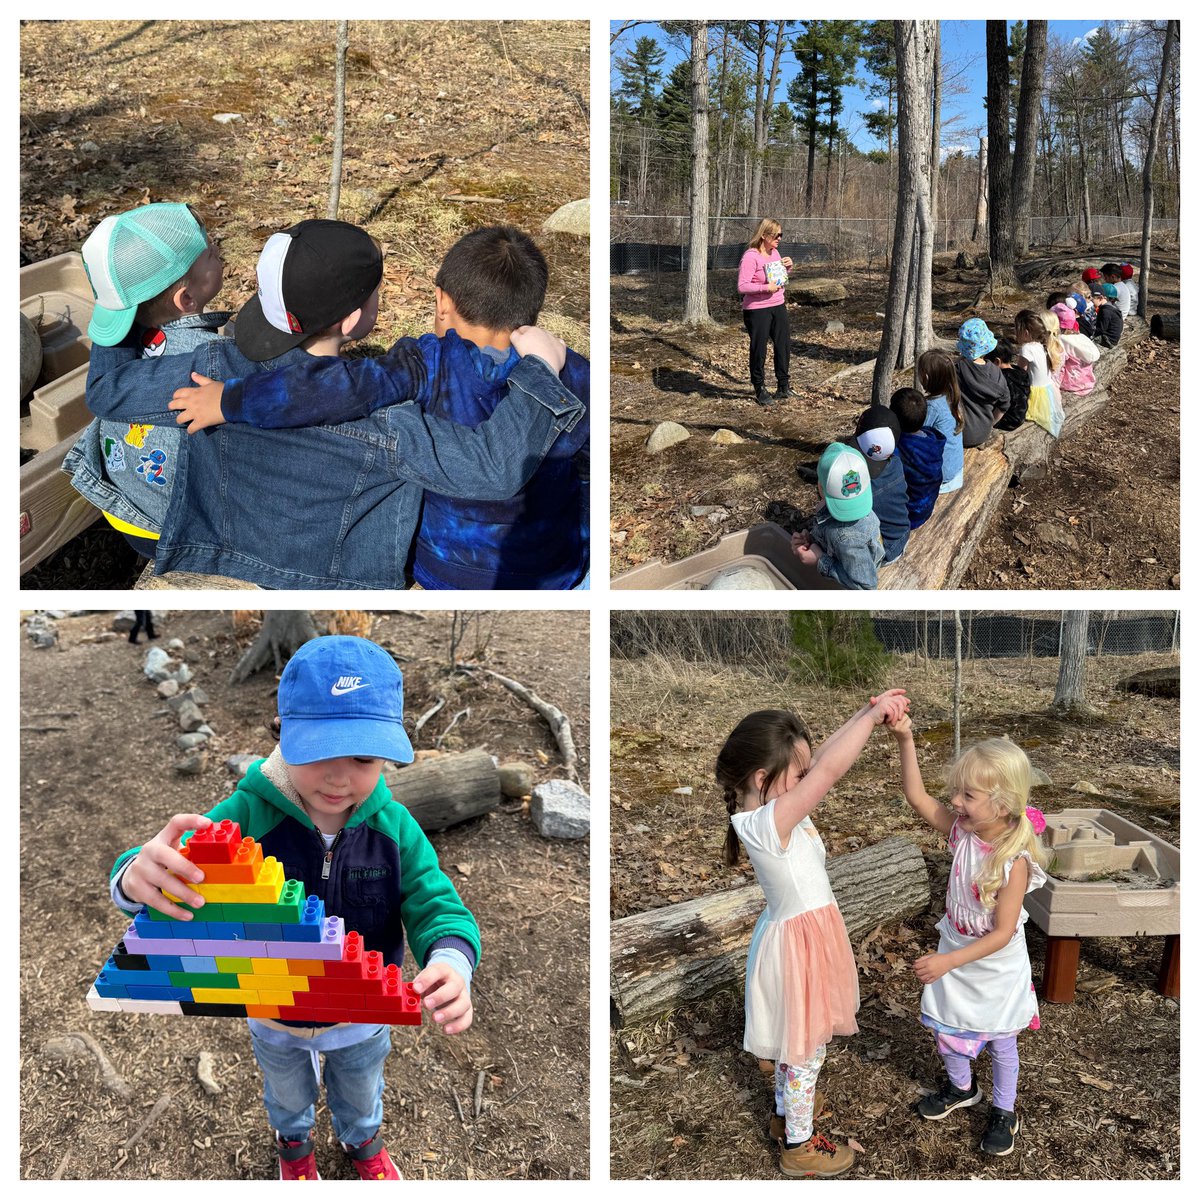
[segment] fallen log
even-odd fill
[[[1103,351],[1094,368],[1096,387],[1087,396],[1066,395],[1064,402],[1064,423],[1058,440],[1030,421],[1016,430],[998,435],[997,441],[985,447],[969,449],[965,452],[963,488],[939,498],[930,519],[912,534],[902,557],[879,570],[880,590],[957,588],[1014,476],[1019,479],[1048,461],[1057,443],[1083,427],[1108,402],[1110,386],[1127,364],[1128,349],[1150,336],[1146,323],[1135,317],[1129,317],[1118,347]]]
[[[757,882],[741,887],[612,921],[610,933],[611,969],[611,1018],[618,1026],[642,1022],[682,1005],[705,998],[721,988],[739,984],[744,977],[747,951],[753,928],[766,902]],[[829,879],[852,940],[879,926],[924,911],[930,900],[929,876],[920,851],[904,837],[892,837],[865,849],[828,860]]]
[[[447,755],[400,767],[389,764],[384,768],[384,780],[395,799],[406,807],[422,829],[427,832],[442,830],[498,808],[501,798],[499,773],[489,754],[479,750]]]
[[[1173,314],[1156,314],[1151,318],[1150,327],[1151,335],[1156,338],[1172,341],[1180,341],[1180,316],[1178,312]]]

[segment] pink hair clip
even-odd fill
[[[1046,829],[1046,822],[1044,814],[1040,810],[1033,806],[1028,806],[1024,812],[1030,822],[1035,832],[1040,835]]]

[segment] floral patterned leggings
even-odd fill
[[[807,1141],[812,1135],[813,1107],[817,1078],[826,1057],[826,1046],[821,1046],[810,1058],[794,1065],[778,1062],[775,1068],[775,1109],[777,1114],[785,1117],[787,1142],[794,1144]]]

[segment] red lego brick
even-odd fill
[[[225,820],[204,830],[195,831],[187,843],[187,856],[191,862],[203,868],[205,863],[232,863],[243,841],[239,824],[230,820]]]
[[[364,961],[364,954],[361,934],[351,931],[345,934],[341,960],[327,960],[325,973],[326,977],[343,979],[350,978],[361,979],[363,975]]]
[[[364,994],[364,982],[360,977],[348,978],[325,975],[325,976],[309,976],[310,991],[311,995],[331,996],[339,996],[347,994]]]

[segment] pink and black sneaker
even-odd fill
[[[392,1161],[384,1145],[380,1131],[373,1138],[357,1146],[341,1143],[351,1160],[361,1180],[398,1180],[403,1178]]]
[[[284,1139],[280,1133],[276,1130],[276,1144],[280,1162],[280,1180],[316,1181],[320,1179],[315,1157],[311,1131],[305,1139],[298,1141]]]

